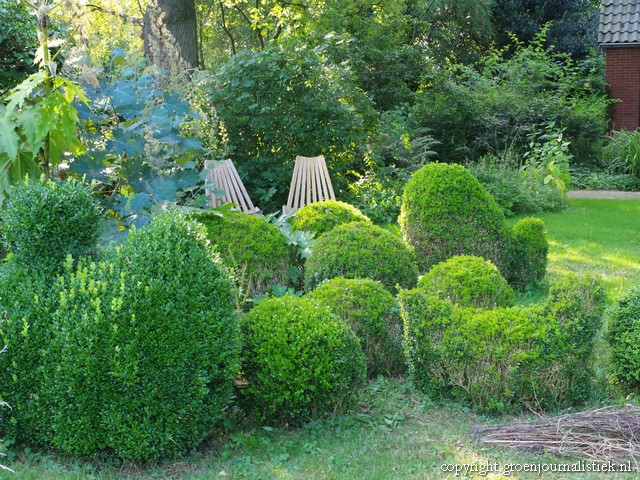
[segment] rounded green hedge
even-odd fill
[[[380,282],[392,292],[396,293],[398,284],[403,288],[413,288],[417,282],[417,271],[414,254],[399,238],[390,232],[379,227],[363,222],[354,222],[338,226],[320,237],[313,247],[305,267],[305,287],[308,292],[324,281],[337,277],[354,278],[368,278]]]
[[[215,244],[224,264],[233,269],[237,284],[249,298],[266,293],[275,285],[289,285],[289,269],[292,264],[292,255],[286,239],[280,232],[276,226],[269,223],[259,216],[230,211],[221,216],[210,214],[197,215],[195,219],[206,227],[208,239]]]
[[[330,413],[341,407],[351,405],[358,388],[363,385],[366,377],[365,357],[357,337],[345,323],[338,318],[327,308],[305,298],[287,296],[262,301],[241,319],[241,330],[243,335],[242,376],[248,385],[240,390],[239,395],[244,407],[263,422],[277,422],[298,423]]]
[[[6,248],[17,260],[27,267],[40,267],[60,270],[66,257],[70,254],[75,257],[95,254],[97,247],[97,240],[100,233],[102,214],[98,203],[93,197],[91,190],[78,181],[71,179],[67,181],[49,180],[29,180],[19,184],[12,188],[4,206],[2,217],[3,242]]]
[[[400,318],[398,302],[387,289],[378,282],[368,279],[347,279],[339,277],[324,283],[308,294],[307,298],[327,306],[340,318],[347,323],[360,339],[363,350],[366,356],[368,377],[372,378],[378,375],[393,375],[403,372],[405,367],[402,343],[402,322]]]
[[[607,311],[608,327],[605,336],[611,348],[611,371],[615,380],[627,387],[633,389],[640,387],[640,287],[634,287],[616,300],[615,304]]]
[[[475,177],[463,166],[433,163],[424,166],[414,174],[405,187],[399,221],[405,241],[415,249],[419,270],[425,273],[434,265],[457,255],[474,255],[490,260],[504,272],[501,260],[501,250],[508,232],[502,211],[491,195],[484,189]]]
[[[495,266],[489,261],[475,256],[455,256],[435,266],[419,280],[418,287],[439,299],[448,299],[453,303],[461,307],[472,307],[489,309],[499,307],[509,307],[515,305],[515,295],[513,290]]]
[[[292,230],[308,231],[314,233],[316,238],[329,231],[338,225],[358,221],[371,223],[370,219],[355,207],[343,202],[332,200],[325,200],[325,201],[308,204],[296,212],[291,224]]]
[[[155,459],[180,456],[214,433],[232,396],[234,379],[239,367],[239,331],[228,274],[209,245],[203,227],[176,214],[164,214],[142,229],[132,232],[109,261],[101,264],[85,263],[67,273],[61,286],[59,307],[52,315],[53,335],[47,356],[49,372],[44,393],[50,406],[54,447],[82,456],[110,450],[123,459]]]
[[[414,384],[430,396],[447,398],[468,403],[480,411],[501,412],[516,410],[524,406],[545,411],[579,405],[588,401],[593,391],[595,338],[601,323],[603,309],[606,299],[601,285],[592,279],[571,276],[552,281],[548,298],[542,304],[490,309],[466,308],[453,305],[450,301],[435,298],[422,289],[403,290],[399,296],[405,328],[405,349],[410,375]]]

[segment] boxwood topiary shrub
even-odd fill
[[[455,256],[435,266],[419,280],[418,287],[424,290],[429,294],[440,299],[449,299],[452,303],[461,307],[470,307],[490,309],[497,307],[509,307],[515,305],[515,294],[505,279],[491,262],[478,257],[470,256]]]
[[[482,257],[501,267],[500,254],[507,230],[502,211],[495,201],[464,166],[433,163],[424,166],[414,174],[405,187],[399,221],[405,241],[415,249],[420,272],[426,272],[434,265],[457,255],[473,255]]]
[[[3,240],[6,250],[12,254],[18,262],[28,268],[35,267],[59,270],[68,254],[75,256],[92,255],[96,252],[102,214],[98,202],[93,198],[91,190],[78,181],[72,179],[68,181],[59,181],[29,180],[16,186],[12,189],[4,207],[2,217]]]
[[[298,423],[330,413],[341,407],[350,405],[358,388],[364,383],[366,376],[365,357],[357,338],[348,325],[335,316],[328,308],[305,298],[287,296],[262,301],[241,319],[241,329],[243,336],[242,375],[248,386],[240,390],[240,399],[246,409],[263,422],[279,422]]]
[[[402,344],[402,323],[399,313],[399,306],[397,301],[386,288],[379,283],[368,279],[348,279],[337,277],[319,286],[307,295],[307,298],[328,306],[335,314],[349,325],[359,338],[366,356],[368,377],[372,378],[378,375],[394,375],[404,371],[405,365]]]
[[[508,266],[508,280],[513,285],[521,288],[532,281],[540,281],[545,277],[549,246],[543,221],[533,217],[520,219],[514,226],[510,243],[505,251],[505,262]]]
[[[167,214],[154,218],[151,224],[130,234],[109,263],[86,263],[68,271],[60,290],[60,304],[53,316],[55,331],[47,359],[55,366],[50,374],[45,393],[50,404],[55,446],[66,452],[85,455],[108,450],[125,459],[154,459],[181,455],[212,434],[222,418],[224,409],[231,399],[233,379],[238,370],[239,330],[227,273],[208,244],[203,226],[175,214]]]
[[[540,280],[544,275],[546,264],[547,242],[542,221],[526,218],[515,230],[505,223],[503,214],[496,202],[464,166],[434,163],[425,165],[413,175],[405,187],[401,212],[399,220],[405,241],[416,250],[419,270],[425,273],[434,265],[457,255],[471,255],[481,257],[494,263],[506,279],[515,287],[520,288],[532,281]]]
[[[58,299],[57,275],[62,272],[66,255],[95,255],[102,214],[97,203],[92,197],[91,190],[75,180],[59,181],[29,180],[13,187],[2,211],[3,229],[3,241],[11,256],[0,268],[0,343],[6,344],[7,350],[0,358],[0,385],[4,387],[3,400],[12,406],[2,414],[5,420],[1,426],[7,436],[18,442],[34,444],[43,443],[49,438],[49,417],[42,402],[41,391],[44,379],[43,367],[46,362],[44,355],[51,336],[51,317],[56,310]]]
[[[337,225],[359,221],[364,222],[371,223],[370,219],[355,207],[343,202],[332,200],[325,200],[325,201],[308,204],[296,212],[291,224],[292,229],[312,232],[318,237],[332,229]]]
[[[286,239],[275,226],[260,217],[233,211],[229,211],[220,216],[213,214],[200,214],[195,218],[206,227],[208,237],[212,244],[215,244],[224,264],[233,269],[237,283],[247,297],[253,297],[268,292],[273,285],[287,285],[289,281],[289,269],[292,264],[292,255]]]
[[[605,337],[611,349],[611,361],[610,370],[615,381],[630,389],[637,389],[640,385],[640,287],[636,286],[618,298],[607,312],[608,324]]]
[[[314,246],[305,266],[305,287],[308,292],[324,281],[337,277],[354,278],[369,278],[380,282],[395,294],[397,284],[406,289],[414,287],[417,282],[417,271],[414,254],[398,237],[379,227],[363,222],[354,222],[336,227],[319,238]]]
[[[587,400],[591,389],[594,338],[600,323],[604,298],[600,285],[593,281],[574,277],[552,284],[549,297],[545,303],[531,306],[488,309],[463,308],[455,306],[448,300],[437,299],[420,289],[400,292],[400,300],[405,327],[405,348],[410,374],[416,386],[430,395],[454,399],[473,405],[478,411],[503,412],[527,406],[542,410],[561,408],[581,404]]]

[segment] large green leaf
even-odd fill
[[[33,152],[37,155],[38,150],[49,131],[50,123],[40,121],[40,115],[33,109],[22,109],[17,116],[17,122],[21,128],[21,131]]]
[[[9,116],[17,106],[18,108],[22,108],[25,101],[31,94],[35,88],[43,82],[46,77],[46,71],[40,71],[31,76],[14,88],[11,94],[6,97],[7,103],[5,116]]]
[[[18,156],[19,138],[16,128],[17,126],[14,117],[6,116],[0,116],[0,153],[3,153],[7,155],[9,159],[14,159]]]

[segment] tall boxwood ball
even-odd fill
[[[239,368],[239,330],[228,273],[209,244],[202,226],[175,213],[155,217],[150,225],[132,232],[108,262],[83,264],[66,274],[60,289],[60,306],[53,315],[55,330],[47,358],[55,367],[50,375],[47,390],[54,433],[53,444],[65,452],[83,455],[111,451],[123,459],[142,460],[181,456],[215,432],[232,397],[233,380]]]
[[[424,166],[414,174],[405,187],[399,221],[405,241],[415,249],[419,269],[422,273],[426,272],[434,265],[457,255],[474,255],[492,261],[502,272],[501,251],[508,232],[502,211],[496,202],[464,166],[438,163],[432,163]]]
[[[369,278],[380,282],[392,292],[397,293],[397,284],[402,288],[413,288],[417,281],[417,268],[413,251],[404,244],[401,239],[390,232],[372,224],[361,222],[354,222],[338,226],[318,238],[307,261],[305,268],[305,287],[308,292],[324,281],[337,277],[354,278]]]
[[[243,337],[242,366],[241,374],[247,385],[239,390],[240,400],[244,407],[261,421],[268,423],[299,423],[328,414],[352,404],[358,389],[363,385],[366,377],[365,357],[358,339],[348,325],[334,315],[328,307],[320,305],[308,299],[292,296],[264,300],[241,318],[241,329]]]
[[[370,219],[355,207],[344,202],[333,200],[324,200],[326,201],[312,203],[305,206],[297,211],[291,223],[291,229],[296,230],[308,231],[315,234],[316,238],[332,229],[337,225],[359,221],[371,223]]]

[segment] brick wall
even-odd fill
[[[634,130],[639,127],[640,105],[640,47],[610,47],[605,50],[606,58],[606,80],[609,84],[609,95],[614,99],[619,99],[612,107],[611,127],[615,130],[625,129]]]

